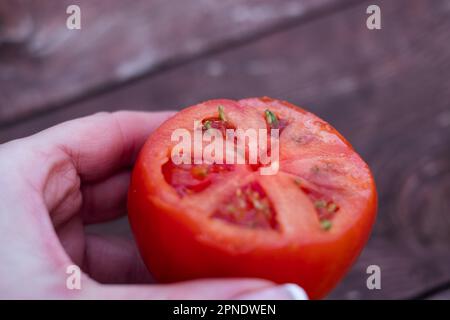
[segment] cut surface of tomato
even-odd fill
[[[303,287],[311,298],[322,298],[338,283],[358,256],[369,236],[376,214],[376,189],[369,168],[343,137],[326,122],[301,108],[284,101],[263,97],[237,101],[222,99],[208,101],[182,110],[158,128],[143,147],[133,170],[128,203],[130,224],[142,256],[147,266],[156,279],[162,282],[170,282],[211,277],[259,277],[279,283],[296,283]],[[203,151],[207,150],[212,135],[224,144],[218,149],[225,152],[214,162],[194,161],[194,156],[190,155],[191,163],[176,164],[170,157],[178,142],[171,139],[172,132],[181,128],[193,136],[199,131],[205,139],[200,143]],[[245,131],[251,129],[268,140],[261,150],[270,159],[278,151],[278,155],[268,165],[259,152],[252,163],[251,135],[246,138],[242,152],[229,158],[230,150],[237,151],[241,140],[232,135],[239,130]],[[263,174],[262,169],[277,168],[273,174]],[[272,141],[278,143],[278,148],[273,147]],[[195,145],[195,137],[188,144]],[[230,158],[236,162],[227,163]]]

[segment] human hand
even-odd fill
[[[101,113],[61,124],[29,137],[13,141],[0,146],[0,298],[68,299],[72,298],[89,299],[96,298],[107,299],[301,299],[305,297],[303,290],[295,285],[276,285],[268,281],[255,279],[201,280],[168,285],[137,285],[131,283],[149,283],[151,279],[131,239],[90,234],[85,231],[85,225],[104,222],[117,218],[126,213],[126,196],[129,183],[130,170],[140,148],[152,130],[172,113],[119,112],[115,113]],[[80,290],[69,290],[66,286],[66,268],[75,263],[84,271]]]

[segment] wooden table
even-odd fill
[[[65,120],[96,112],[129,109],[149,110],[176,109],[207,99],[220,97],[237,98],[266,95],[287,100],[307,108],[330,122],[345,135],[373,169],[379,192],[379,216],[370,241],[356,264],[330,298],[356,299],[361,298],[450,298],[450,0],[389,0],[367,1],[345,0],[187,0],[179,1],[151,0],[147,1],[95,0],[62,1],[2,0],[0,4],[0,142],[24,136]],[[65,28],[66,6],[78,3],[82,11],[82,30],[70,31]],[[366,8],[371,4],[379,4],[382,15],[382,30],[368,30],[366,26]],[[368,290],[366,268],[372,264],[380,265],[382,274],[382,290]]]

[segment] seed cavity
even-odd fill
[[[270,201],[265,192],[259,184],[255,182],[253,182],[237,189],[226,202],[227,203],[217,209],[212,216],[212,218],[220,219],[232,224],[255,229],[270,229],[277,230],[278,228],[275,211]]]
[[[320,223],[322,230],[328,231],[332,226],[332,220],[337,212],[339,211],[339,207],[337,203],[328,196],[315,185],[299,178],[295,178],[294,182],[309,198],[313,204],[316,210]]]

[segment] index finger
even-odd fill
[[[37,141],[57,147],[71,157],[79,175],[83,181],[94,181],[106,178],[118,170],[133,163],[141,147],[151,132],[175,112],[170,111],[164,112],[146,112],[121,111],[112,113],[105,112],[69,121],[45,130],[34,136]]]

